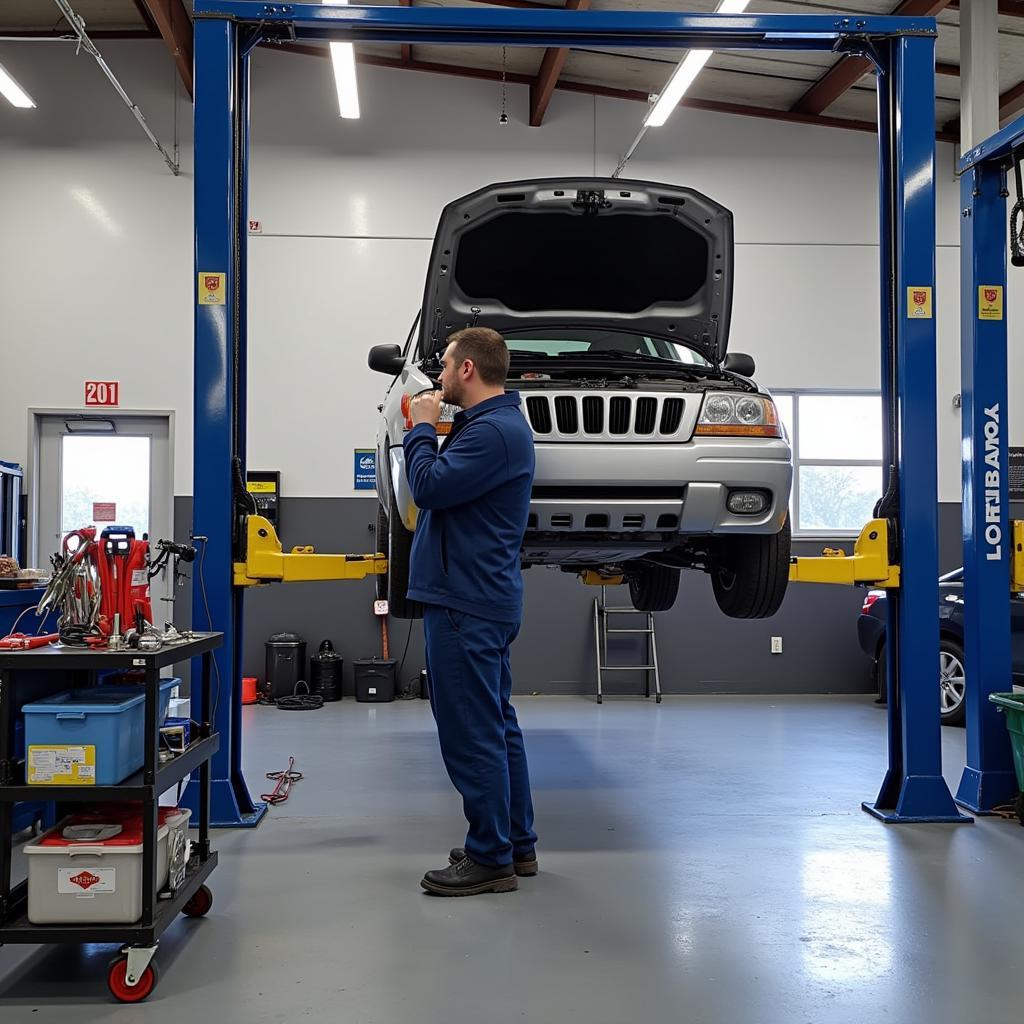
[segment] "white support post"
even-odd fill
[[[961,152],[965,153],[999,129],[999,88],[998,11],[997,0],[962,0],[960,7],[960,28]]]

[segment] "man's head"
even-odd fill
[[[443,369],[440,377],[444,401],[467,409],[489,397],[503,392],[509,366],[509,353],[504,340],[498,332],[484,327],[472,327],[454,333],[448,337],[447,347],[442,357]]]

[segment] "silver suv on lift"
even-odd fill
[[[792,478],[792,450],[770,394],[754,382],[751,356],[727,353],[733,282],[733,221],[731,211],[690,188],[618,179],[549,179],[494,184],[448,204],[441,213],[429,265],[422,308],[405,345],[377,345],[369,354],[369,367],[394,377],[381,409],[377,442],[378,548],[389,556],[389,574],[378,583],[396,617],[417,618],[421,609],[406,597],[411,543],[418,513],[405,475],[402,440],[411,423],[407,412],[411,396],[435,386],[448,334],[472,324],[494,328],[506,336],[511,362],[507,388],[518,390],[536,442],[537,468],[522,555],[523,568],[542,565],[626,580],[636,609],[662,612],[674,604],[683,567],[708,572],[719,608],[733,618],[764,618],[776,613],[787,589],[791,539],[788,510]],[[443,433],[457,410],[445,407],[439,429]]]

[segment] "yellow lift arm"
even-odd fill
[[[235,586],[254,586],[275,582],[302,582],[364,579],[368,576],[384,574],[387,570],[387,560],[383,554],[317,554],[312,546],[294,547],[291,552],[285,553],[273,526],[266,518],[250,514],[246,519],[246,561],[234,563],[233,582]]]
[[[888,563],[888,526],[886,520],[876,519],[869,522],[860,533],[851,556],[842,551],[826,549],[820,557],[795,557],[791,560],[790,581],[856,585],[861,584],[883,589],[898,588],[900,578],[900,566]],[[1024,520],[1012,520],[1013,549],[1010,561],[1011,576],[1010,584],[1011,592],[1024,593]]]
[[[1011,525],[1011,530],[1013,541],[1013,549],[1011,557],[1011,591],[1018,593],[1024,592],[1024,520],[1012,520]]]
[[[804,582],[855,585],[868,585],[882,589],[899,588],[900,567],[889,563],[888,524],[885,519],[873,519],[863,528],[855,544],[853,555],[847,555],[844,551],[826,548],[822,556],[810,557],[792,557],[789,576],[791,582]]]

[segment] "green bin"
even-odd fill
[[[1011,741],[1018,787],[1024,795],[1024,693],[993,693],[989,695],[989,700],[1000,708],[1006,714],[1006,722]],[[1024,799],[1019,798],[1017,804],[1022,823],[1024,825]]]

